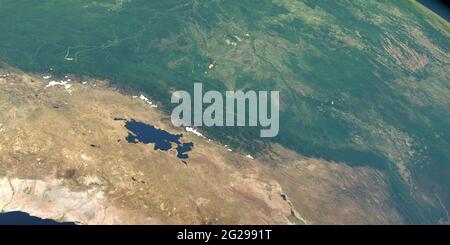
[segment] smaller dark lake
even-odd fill
[[[75,223],[71,222],[67,222],[61,223],[53,220],[47,219],[42,219],[38,217],[31,216],[27,213],[18,211],[14,211],[16,212],[12,212],[0,213],[0,225],[75,225]]]
[[[190,143],[185,143],[177,146],[176,151],[177,149],[177,157],[181,159],[187,159],[188,157],[188,155],[184,153],[191,151],[193,147],[193,143],[189,142]]]
[[[125,121],[125,127],[130,131],[126,139],[129,143],[138,144],[136,143],[150,144],[154,144],[154,150],[158,150],[167,151],[173,148],[173,144],[176,144],[177,157],[181,159],[188,159],[189,157],[187,153],[192,150],[194,144],[190,142],[185,143],[181,142],[182,134],[172,134],[164,130],[155,127],[151,125],[140,122],[133,119],[129,120],[121,118],[114,118],[117,120]]]

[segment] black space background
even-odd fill
[[[421,3],[448,21],[450,21],[450,8],[448,3],[446,4],[445,5],[444,1],[436,0],[419,0],[417,1]]]

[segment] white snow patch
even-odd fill
[[[157,108],[158,106],[152,103],[154,102],[151,101],[146,97],[142,94],[138,97],[139,96],[133,96],[133,98],[138,98],[145,102],[154,108]]]
[[[200,137],[204,137],[205,136],[198,131],[198,130],[191,127],[187,127],[184,129],[188,132],[190,132]]]
[[[72,92],[71,87],[72,89],[72,85],[70,84],[66,81],[61,81],[57,82],[55,81],[51,81],[44,87],[47,88],[58,86],[64,86],[65,90],[71,94]]]

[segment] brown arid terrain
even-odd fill
[[[66,84],[47,86],[52,78],[45,79],[42,74],[26,74],[14,68],[4,67],[0,70],[0,207],[3,212],[21,210],[35,216],[63,221],[73,221],[83,224],[329,224],[396,224],[404,222],[394,208],[389,195],[386,178],[381,171],[367,167],[351,167],[345,164],[304,157],[275,144],[268,153],[251,159],[246,152],[232,151],[220,143],[220,139],[210,140],[179,128],[173,127],[167,114],[143,101],[121,92],[104,81],[86,78],[65,77]],[[128,143],[125,139],[128,133],[123,121],[115,121],[116,117],[134,119],[173,133],[184,134],[183,139],[195,143],[186,163],[177,158],[175,150],[166,151],[155,151],[152,145]]]

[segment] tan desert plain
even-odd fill
[[[391,204],[385,176],[381,171],[367,167],[350,167],[345,164],[304,157],[275,144],[264,154],[253,159],[245,152],[234,151],[219,143],[172,126],[169,116],[147,102],[122,92],[105,81],[87,78],[77,79],[68,75],[63,83],[51,86],[50,79],[42,74],[28,74],[3,64],[0,81],[0,207],[3,212],[18,210],[43,218],[87,224],[395,224],[404,222]],[[154,150],[152,145],[128,143],[124,138],[129,134],[122,121],[113,120],[117,117],[133,119],[176,134],[184,134],[183,139],[194,143],[194,150],[189,153],[187,163],[177,158],[175,150],[167,152]]]

